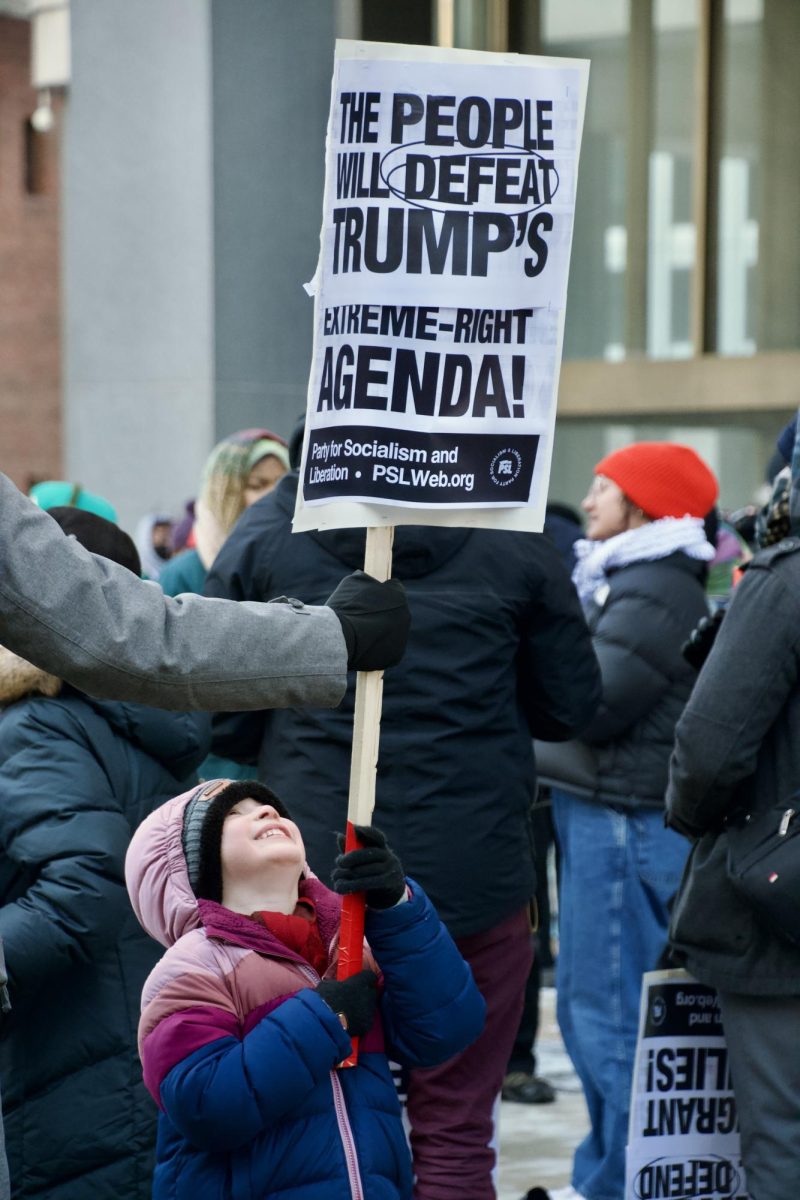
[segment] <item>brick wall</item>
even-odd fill
[[[59,261],[58,110],[54,129],[48,134],[36,134],[25,125],[36,104],[36,94],[30,85],[30,27],[29,22],[0,16],[0,469],[24,489],[32,478],[60,478],[62,467]]]

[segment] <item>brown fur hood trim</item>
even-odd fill
[[[14,654],[4,647],[0,646],[0,708],[31,695],[38,695],[53,698],[61,691],[63,680],[49,674]]]

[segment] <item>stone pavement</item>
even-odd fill
[[[497,1200],[519,1200],[531,1186],[560,1187],[570,1182],[573,1149],[584,1136],[588,1126],[587,1115],[579,1083],[564,1050],[554,1015],[555,993],[554,988],[544,988],[541,993],[540,1030],[536,1048],[538,1073],[551,1082],[557,1089],[557,1101],[548,1105],[502,1104],[500,1116],[500,1156]]]

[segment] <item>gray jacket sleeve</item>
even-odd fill
[[[91,694],[181,710],[237,710],[297,706],[335,706],[346,688],[347,652],[339,620],[329,607],[309,607],[294,599],[263,604],[215,600],[188,595],[173,599],[164,596],[157,584],[141,581],[121,566],[87,552],[0,473],[0,642],[17,654]]]

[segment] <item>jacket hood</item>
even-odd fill
[[[440,567],[456,554],[471,535],[471,529],[429,526],[398,525],[395,529],[392,560],[392,574],[394,578],[407,579],[424,577]],[[363,569],[366,538],[366,529],[342,529],[313,531],[309,534],[330,554],[351,570]],[[280,509],[291,519],[294,513],[299,475],[295,470],[282,478],[272,494]]]
[[[58,677],[51,675],[16,655],[6,648],[0,645],[0,707],[4,707],[24,698],[37,695],[51,698],[59,695],[64,682]]]
[[[251,924],[217,904],[197,899],[190,884],[182,842],[184,812],[190,800],[197,794],[223,781],[212,780],[195,787],[160,806],[145,819],[133,835],[126,855],[125,874],[127,889],[137,919],[148,934],[167,948],[191,930],[210,924],[209,933],[215,935],[214,922],[223,919],[251,930]],[[328,926],[338,920],[339,900],[312,877],[306,865],[305,873],[312,885],[312,898],[325,907],[325,927],[319,923],[324,937]]]
[[[103,700],[77,693],[120,735],[163,765],[179,781],[197,769],[210,750],[211,732],[210,714],[167,711],[139,704]]]
[[[61,696],[76,696],[92,708],[121,736],[156,760],[179,781],[196,770],[210,749],[211,731],[210,715],[203,713],[185,713],[162,710],[136,704],[102,700],[87,696],[59,678],[47,673],[0,645],[0,709],[23,699],[39,696],[52,699]]]
[[[190,884],[182,844],[183,813],[191,797],[208,785],[204,784],[178,796],[155,809],[142,823],[133,835],[126,855],[125,866],[126,884],[134,911],[141,925],[150,936],[167,948],[186,933],[201,925],[198,903]]]

